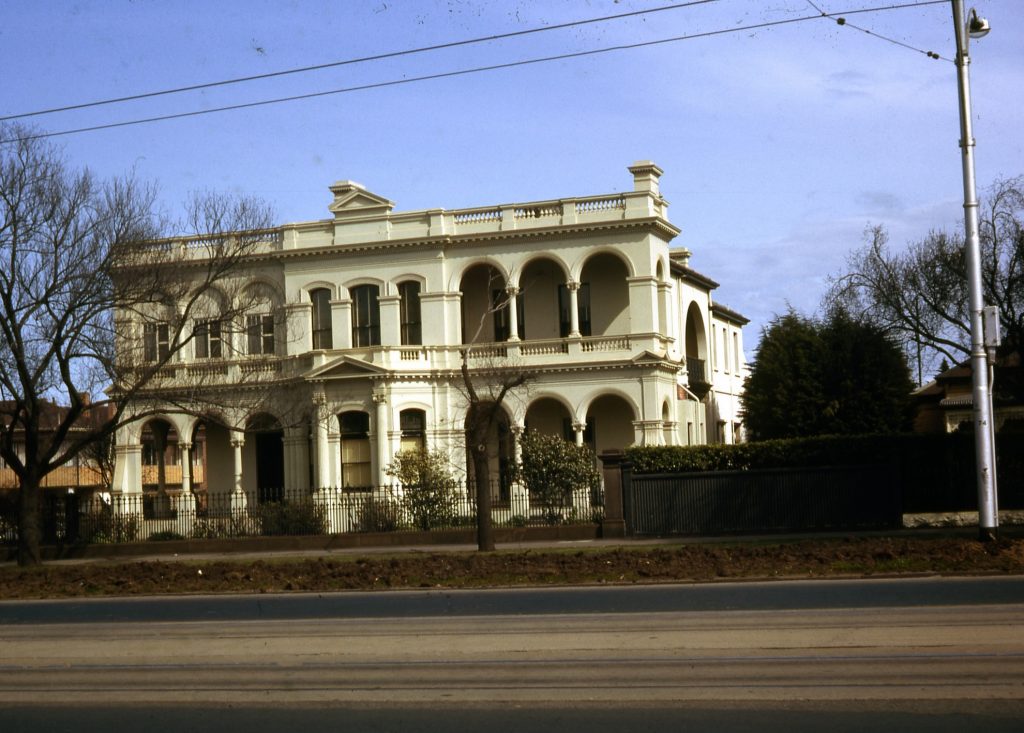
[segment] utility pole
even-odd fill
[[[998,534],[998,521],[995,482],[995,455],[991,406],[989,395],[989,369],[984,340],[983,313],[984,306],[981,271],[978,211],[979,206],[976,191],[974,156],[975,141],[972,132],[972,123],[969,69],[969,39],[982,37],[989,32],[989,24],[972,9],[969,19],[965,18],[963,0],[951,0],[957,50],[955,61],[958,83],[964,198],[965,241],[968,279],[971,343],[972,403],[977,473],[977,484],[979,515],[979,536],[982,541],[994,540]]]

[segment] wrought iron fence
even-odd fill
[[[395,485],[366,490],[328,489],[301,492],[277,489],[236,493],[213,493],[147,492],[140,494],[52,493],[42,505],[44,542],[55,544],[82,543],[115,543],[183,539],[214,539],[240,537],[318,535],[357,532],[395,532],[473,527],[476,523],[475,495],[460,485],[448,496],[436,498]],[[496,527],[518,527],[600,522],[603,513],[602,496],[586,488],[573,492],[556,505],[543,504],[515,485],[506,491],[497,485],[492,488],[492,521]],[[16,517],[0,508],[0,542],[16,543]]]

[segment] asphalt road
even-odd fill
[[[0,601],[0,626],[27,623],[157,622],[220,620],[226,621],[370,617],[387,618],[508,614],[614,613],[694,611],[782,610],[1024,603],[1024,577],[954,578],[924,577],[898,579],[787,581],[635,586],[526,588],[483,590],[449,590],[190,596],[76,599],[37,601]]]
[[[352,594],[0,604],[0,729],[95,730],[127,725],[153,731],[243,727],[247,730],[556,730],[560,731],[707,730],[723,731],[1024,730],[1024,579],[933,579],[429,593]]]

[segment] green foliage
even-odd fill
[[[877,326],[855,320],[838,307],[822,321],[806,318],[792,311],[774,319],[764,333],[743,394],[744,416],[748,434],[755,440],[831,435],[851,435],[901,432],[910,426],[910,395],[913,385],[903,352]]]
[[[635,473],[679,473],[862,464],[885,463],[924,440],[924,436],[890,435],[863,435],[859,436],[829,436],[774,440],[731,445],[671,446],[632,447],[625,450]]]
[[[115,514],[111,509],[107,508],[87,513],[80,518],[79,533],[79,541],[83,543],[111,543],[132,542],[137,540],[139,535],[139,519],[137,515],[131,514]]]
[[[401,523],[401,507],[396,501],[389,499],[378,499],[370,497],[364,500],[359,506],[356,512],[355,529],[360,532],[389,532],[397,530]]]
[[[326,508],[311,501],[300,501],[298,502],[267,502],[259,506],[258,512],[262,536],[325,535],[327,527]]]
[[[386,469],[387,474],[396,478],[403,488],[401,501],[417,529],[426,530],[439,527],[450,526],[455,522],[458,484],[452,474],[448,455],[435,451],[414,450],[396,453],[393,461]]]
[[[586,447],[580,447],[566,441],[559,436],[543,435],[534,431],[526,431],[521,438],[522,462],[517,468],[517,476],[528,491],[532,500],[537,501],[544,507],[546,521],[551,524],[562,522],[565,507],[571,506],[572,492],[578,489],[596,490],[600,484],[600,475],[596,467],[593,453]]]

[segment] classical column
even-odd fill
[[[520,289],[516,286],[508,286],[506,289],[508,300],[509,334],[508,341],[515,342],[520,340],[520,335],[518,332],[518,306],[517,299]]]
[[[577,338],[581,337],[579,323],[578,292],[580,288],[580,284],[578,281],[570,280],[566,284],[570,299],[570,328],[569,337],[573,338]]]
[[[247,505],[247,498],[242,485],[243,478],[242,471],[242,451],[244,444],[244,437],[237,436],[232,438],[231,443],[233,451],[233,488],[230,501],[232,512],[241,509],[245,509]]]
[[[181,492],[177,500],[178,521],[190,522],[195,517],[196,505],[196,500],[192,491],[191,480],[191,444],[186,442],[179,443],[181,474]]]
[[[376,425],[377,457],[377,486],[384,486],[386,482],[385,469],[390,462],[390,447],[388,437],[388,408],[387,395],[383,393],[373,393],[373,400],[376,406],[376,415],[375,419]]]
[[[572,427],[574,433],[575,443],[577,447],[583,447],[584,443],[584,437],[585,423],[577,422],[573,422]]]
[[[181,475],[181,489],[182,495],[191,494],[191,444],[186,442],[179,443]]]

